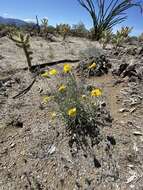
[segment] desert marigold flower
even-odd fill
[[[51,69],[49,72],[50,75],[54,75],[53,76],[58,74],[58,71],[55,69]]]
[[[96,68],[96,63],[95,62],[91,64],[88,68],[88,69],[92,69]]]
[[[71,71],[72,70],[72,66],[69,64],[65,64],[63,68],[64,73],[67,73]]]
[[[49,78],[49,76],[48,71],[46,71],[40,75],[43,77],[48,78]]]
[[[97,88],[98,89],[93,89],[91,92],[91,96],[94,97],[92,96],[97,96],[97,97],[102,95],[102,93],[101,89]]]
[[[68,115],[71,117],[75,117],[77,114],[77,109],[76,108],[72,108],[68,110]]]
[[[43,103],[48,103],[51,99],[51,97],[49,96],[45,96],[43,99]]]
[[[52,118],[55,118],[57,116],[56,112],[52,112],[51,115]]]
[[[62,84],[59,88],[58,91],[60,92],[64,92],[66,90],[66,86]]]

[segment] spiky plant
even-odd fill
[[[102,47],[105,48],[106,48],[107,44],[111,41],[113,35],[111,31],[110,30],[106,30],[102,32],[102,38],[101,36],[100,42],[102,43]]]
[[[131,8],[135,6],[140,7],[142,11],[141,5],[141,1],[137,0],[96,0],[77,0],[80,4],[81,6],[87,10],[91,17],[93,22],[94,34],[94,36],[95,40],[99,40],[102,36],[101,37],[102,32],[106,30],[110,30],[113,26],[122,22],[127,18],[126,11]]]
[[[47,37],[48,29],[48,19],[44,18],[41,20],[42,25],[42,29],[45,37],[46,35]]]
[[[125,26],[127,27],[122,27],[121,30],[121,34],[125,37],[123,38],[127,38],[131,32],[133,28],[134,27],[129,27]]]
[[[114,45],[115,49],[117,49],[120,45],[121,47],[122,42],[123,43],[125,39],[126,38],[122,35],[121,30],[118,30],[116,34],[114,36],[112,40],[112,42]]]
[[[58,32],[62,35],[63,39],[63,42],[65,40],[70,31],[70,26],[67,24],[59,24],[61,25],[57,25],[57,27],[56,27]]]
[[[29,35],[25,35],[19,32],[20,33],[16,33],[12,34],[14,33],[9,34],[9,38],[13,41],[15,42],[18,47],[22,48],[25,54],[28,65],[29,70],[31,70],[32,66],[32,62],[31,64],[32,59],[33,59],[31,55],[34,53],[30,50],[30,37]]]

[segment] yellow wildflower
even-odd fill
[[[43,76],[41,77],[49,78],[48,72],[46,71],[40,75]]]
[[[49,72],[50,75],[54,75],[53,76],[58,74],[58,71],[55,69],[51,69]]]
[[[96,68],[96,63],[95,62],[91,64],[88,68],[88,69],[92,69]]]
[[[59,88],[58,91],[60,92],[64,92],[66,88],[66,86],[62,84]]]
[[[67,73],[71,71],[72,70],[72,66],[69,64],[65,64],[63,68],[64,73]]]
[[[76,108],[72,108],[68,110],[68,115],[71,117],[75,117],[77,114],[77,109]]]
[[[51,115],[52,118],[55,118],[57,116],[56,112],[52,112]]]
[[[43,99],[43,103],[48,103],[51,99],[51,97],[49,96],[45,96]]]
[[[98,89],[93,89],[91,92],[91,96],[97,96],[97,97],[102,95],[102,93],[101,89],[97,88]]]

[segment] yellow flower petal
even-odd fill
[[[51,97],[49,96],[45,96],[43,99],[43,103],[48,103],[51,99]]]
[[[96,63],[95,62],[91,64],[88,68],[88,69],[92,69],[96,68]]]
[[[58,90],[60,92],[64,92],[66,90],[66,86],[65,85],[61,85]]]
[[[91,95],[92,97],[97,96],[97,97],[102,95],[102,90],[98,88],[97,89],[93,89],[91,92]]]
[[[71,117],[75,117],[77,114],[77,109],[76,108],[72,108],[68,110],[68,115]]]
[[[69,64],[65,64],[63,68],[64,73],[67,73],[71,71],[72,70],[72,66]]]
[[[49,72],[50,75],[54,75],[53,76],[58,74],[58,71],[55,69],[51,69]]]
[[[57,116],[56,112],[52,112],[51,115],[52,118],[55,118]]]

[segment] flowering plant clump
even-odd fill
[[[99,129],[97,125],[97,121],[98,117],[97,111],[99,107],[99,103],[101,98],[102,98],[102,90],[98,88],[94,88],[89,90],[91,91],[86,91],[84,87],[81,86],[83,85],[79,85],[79,81],[76,79],[71,65],[67,64],[65,64],[62,69],[62,71],[58,71],[55,69],[50,70],[48,74],[51,75],[56,75],[58,72],[59,74],[56,78],[56,84],[51,86],[52,91],[50,92],[52,99],[48,97],[45,97],[45,102],[53,101],[53,105],[57,106],[58,110],[52,112],[51,117],[53,119],[58,117],[55,116],[60,115],[66,125],[66,129],[72,137],[76,135],[76,142],[81,141],[82,141],[84,137],[90,136],[92,142],[92,144],[95,139],[95,137],[99,135]],[[96,63],[92,63],[91,67],[96,67]],[[58,77],[61,73],[62,78]],[[55,86],[54,88],[53,90],[53,86]]]

